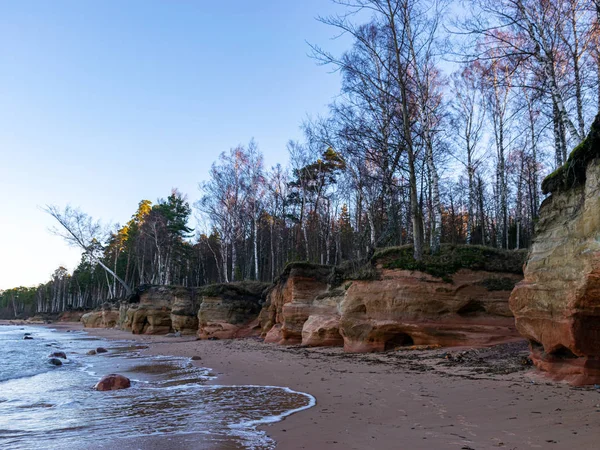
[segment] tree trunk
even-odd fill
[[[436,170],[433,157],[433,151],[431,141],[427,145],[427,153],[426,157],[431,179],[431,200],[433,213],[432,230],[431,248],[432,254],[436,254],[439,252],[441,243],[442,221],[441,207],[439,189],[439,177]]]
[[[253,229],[254,237],[253,241],[254,259],[254,264],[255,280],[258,281],[259,279],[259,273],[258,250],[258,227],[256,215],[256,211],[253,218]]]
[[[577,142],[577,144],[581,142],[583,138],[578,132],[569,117],[563,101],[562,96],[556,82],[554,74],[554,69],[551,61],[546,58],[542,57],[540,62],[541,62],[544,68],[544,72],[550,85],[551,93],[552,98],[557,109],[559,123],[563,124],[568,130],[573,139]]]
[[[113,276],[122,285],[126,292],[127,296],[130,296],[132,293],[130,286],[115,273],[102,262],[101,260],[94,258],[99,265],[107,272]]]
[[[467,166],[468,180],[468,215],[467,224],[466,241],[467,245],[470,245],[472,240],[473,216],[474,210],[474,183],[473,176],[474,172],[471,159],[471,153],[472,152],[468,151],[468,162]]]

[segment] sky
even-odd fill
[[[72,271],[80,260],[80,253],[49,232],[53,219],[41,210],[45,205],[74,206],[107,223],[126,223],[142,199],[157,200],[176,188],[187,194],[191,204],[199,198],[198,183],[207,177],[210,166],[220,153],[254,138],[263,152],[267,166],[287,162],[286,141],[301,138],[300,124],[307,115],[323,114],[340,89],[339,76],[309,58],[309,41],[339,53],[349,44],[342,39],[332,40],[336,32],[314,19],[340,10],[328,0],[219,0],[140,0],[66,1],[0,0],[0,290],[17,286],[33,286],[49,280],[53,271],[61,265]]]

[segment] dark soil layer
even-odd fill
[[[429,252],[425,253],[422,261],[416,261],[413,256],[413,246],[396,247],[378,250],[373,257],[374,264],[381,264],[384,269],[417,270],[451,282],[451,275],[461,269],[465,269],[519,274],[523,274],[523,265],[527,256],[527,250],[500,250],[489,247],[469,245],[455,245],[443,244],[438,254],[433,255]],[[494,290],[494,286],[490,286],[490,290]]]

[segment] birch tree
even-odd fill
[[[457,159],[465,166],[467,172],[468,186],[468,203],[466,239],[466,244],[471,244],[474,221],[476,194],[475,177],[477,168],[481,162],[479,148],[483,136],[484,128],[485,109],[482,104],[481,87],[474,72],[471,67],[466,67],[459,73],[453,73],[451,88],[453,117],[452,123],[460,142]]]
[[[127,295],[131,295],[132,291],[131,287],[110,268],[102,260],[103,243],[107,240],[108,234],[105,227],[103,227],[99,221],[95,221],[85,213],[78,209],[67,206],[61,211],[56,205],[47,205],[43,210],[56,220],[60,226],[52,229],[53,233],[63,238],[69,245],[80,248],[86,256],[95,263],[101,266],[107,273],[111,275],[122,285],[125,290]]]
[[[544,75],[548,93],[556,110],[557,121],[566,129],[575,143],[581,142],[584,136],[578,131],[567,109],[563,91],[560,86],[557,71],[557,63],[560,56],[560,36],[559,31],[563,25],[562,11],[557,6],[557,2],[532,0],[477,0],[478,11],[465,21],[465,30],[485,45],[472,45],[478,50],[465,56],[470,60],[509,59],[520,63],[533,60],[537,63]]]

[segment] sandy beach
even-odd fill
[[[214,369],[218,376],[214,384],[283,386],[312,394],[318,400],[315,406],[262,429],[278,442],[277,449],[489,449],[496,448],[519,449],[573,448],[588,449],[597,448],[600,422],[600,393],[594,388],[575,388],[563,383],[550,382],[525,365],[527,351],[523,341],[489,349],[435,349],[391,352],[376,354],[348,354],[337,348],[281,347],[263,343],[255,339],[210,341],[187,337],[145,336],[109,329],[85,329],[89,334],[105,338],[134,340],[150,346],[144,352],[150,355],[201,356],[197,365]],[[120,442],[124,448],[203,448],[202,442],[187,435]],[[62,331],[82,329],[77,322],[47,325]]]

